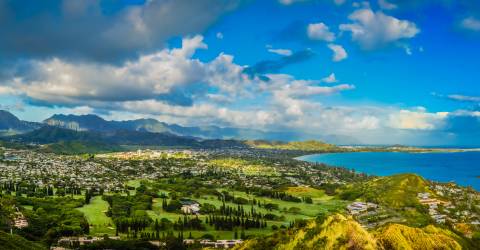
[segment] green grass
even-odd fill
[[[278,175],[274,167],[267,166],[247,161],[242,159],[230,158],[225,158],[223,159],[219,159],[211,160],[209,163],[217,167],[225,169],[237,171],[241,172],[246,175],[261,175],[274,176]]]
[[[300,219],[314,219],[318,214],[344,210],[346,203],[342,201],[332,199],[332,197],[325,195],[321,192],[317,192],[315,196],[317,200],[312,204],[290,202],[267,198],[257,197],[241,192],[234,192],[235,197],[241,197],[250,199],[254,198],[262,203],[274,203],[279,205],[279,210],[274,210],[270,211],[262,207],[254,206],[255,210],[264,214],[271,213],[283,218],[281,220],[271,221],[267,221],[268,227],[263,229],[250,229],[246,231],[246,235],[268,235],[274,233],[270,226],[275,225],[279,227],[282,225],[288,226],[290,222]],[[162,208],[162,199],[155,199],[151,210],[146,212],[153,220],[158,219],[166,218],[173,222],[178,220],[180,218],[184,218],[182,214],[166,212]],[[207,225],[206,231],[192,231],[192,237],[199,237],[207,233],[213,235],[219,239],[229,239],[233,238],[233,232],[229,231],[217,231],[213,228]],[[216,196],[210,195],[204,195],[198,198],[190,197],[201,204],[208,203],[213,205],[219,208],[222,204],[222,202],[218,200]],[[292,207],[296,207],[301,210],[297,213],[291,213],[287,211]],[[231,202],[226,202],[225,204],[234,207],[238,205]],[[199,218],[205,222],[206,215],[199,215]],[[252,205],[244,205],[245,210],[249,210]],[[190,231],[186,231],[183,235],[188,235]]]
[[[322,199],[327,198],[328,200],[328,196],[326,196],[324,191],[322,190],[317,189],[309,187],[300,187],[296,186],[298,187],[289,187],[284,191],[288,194],[299,197],[309,197],[313,199]]]
[[[136,188],[140,187],[142,179],[133,179],[135,180],[131,180],[127,181],[127,185],[132,187]]]
[[[91,199],[90,204],[86,205],[80,208],[76,208],[80,211],[83,212],[86,218],[90,225],[90,235],[96,235],[100,234],[101,235],[106,234],[113,235],[115,232],[113,221],[108,217],[107,217],[105,213],[108,209],[109,205],[106,201],[102,200],[102,196],[96,196]]]
[[[320,214],[330,212],[334,212],[341,211],[345,209],[347,203],[343,201],[334,199],[330,196],[323,196],[320,198],[315,199],[313,204],[302,203],[298,203],[285,201],[263,197],[258,197],[241,192],[235,191],[234,194],[237,197],[241,197],[249,199],[255,199],[263,203],[271,203],[278,204],[281,212],[284,215],[289,219],[293,220],[299,218],[309,217],[313,218]],[[287,210],[292,207],[296,207],[302,209],[298,214],[294,214],[283,212],[283,210]]]
[[[27,210],[33,210],[33,206],[29,205],[23,205],[22,207]]]

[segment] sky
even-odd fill
[[[8,110],[24,120],[41,121],[56,113],[71,114],[96,114],[110,120],[153,118],[166,122],[190,126],[213,125],[225,127],[250,128],[267,131],[286,131],[304,134],[302,138],[319,139],[334,136],[365,144],[383,144],[480,146],[480,2],[465,0],[438,0],[434,1],[394,0],[351,1],[345,0],[84,0],[18,1],[0,0],[0,109]]]

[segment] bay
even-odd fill
[[[385,176],[402,173],[414,173],[430,180],[442,182],[454,182],[463,186],[471,186],[478,191],[480,191],[480,152],[439,153],[412,153],[390,152],[363,152],[359,153],[338,153],[307,155],[296,159],[312,162],[324,163],[328,165],[338,166],[373,175],[381,176]]]

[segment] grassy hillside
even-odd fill
[[[283,250],[306,249],[376,249],[376,240],[364,229],[356,222],[340,214],[336,214],[327,218],[323,222],[318,220],[309,222],[305,227],[295,230],[288,230],[277,233],[272,236],[248,241],[235,249],[239,250],[256,249],[261,250],[274,249]]]
[[[255,148],[266,149],[294,150],[305,151],[326,151],[337,150],[338,148],[334,145],[326,143],[320,141],[316,141],[312,140],[300,142],[288,142],[274,141],[256,140],[251,141],[246,141],[245,143],[250,146]]]
[[[0,231],[0,249],[17,250],[45,250],[48,248],[44,246],[30,241],[29,241],[24,238],[17,235],[11,235],[7,233]]]
[[[476,249],[460,237],[450,231],[432,226],[428,226],[424,228],[414,228],[397,224],[391,224],[375,232],[368,232],[359,224],[351,218],[338,214],[327,217],[323,222],[319,220],[310,222],[301,228],[281,231],[271,236],[247,241],[242,245],[235,248],[236,250],[257,249],[267,250],[270,249],[282,250],[305,249],[376,249],[381,250],[385,249],[394,250],[399,249],[406,250],[423,249],[427,250],[442,249]]]
[[[107,144],[98,142],[78,141],[62,141],[57,143],[49,144],[41,148],[42,153],[43,152],[61,154],[91,154],[113,152],[122,150],[121,146],[111,145]]]
[[[413,174],[400,174],[384,177],[380,177],[367,182],[360,187],[356,185],[349,188],[340,195],[343,198],[349,200],[361,199],[373,202],[393,208],[414,207],[419,204],[417,197],[417,194],[421,192],[428,192],[428,183],[420,176]]]
[[[464,240],[457,235],[447,230],[435,227],[431,225],[424,228],[414,228],[403,225],[395,224],[391,224],[380,231],[377,237],[379,242],[385,249],[400,250],[406,250],[423,249],[427,250],[442,249],[467,249],[472,248]]]

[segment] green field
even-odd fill
[[[89,204],[77,209],[82,212],[83,212],[90,225],[90,235],[107,234],[112,235],[116,233],[115,232],[114,225],[111,218],[107,217],[105,213],[108,209],[109,205],[106,201],[102,200],[102,196],[96,196],[91,199],[90,204]]]
[[[262,229],[250,229],[245,231],[246,235],[265,235],[273,233],[271,226],[275,225],[279,227],[282,225],[287,226],[292,222],[298,219],[312,219],[321,214],[334,211],[341,211],[347,206],[345,202],[333,199],[333,197],[325,195],[322,191],[318,190],[313,194],[314,198],[314,204],[300,203],[291,202],[274,199],[259,197],[236,191],[235,192],[229,191],[236,197],[241,197],[249,199],[255,199],[262,203],[272,203],[280,205],[278,210],[268,210],[262,207],[254,206],[255,210],[264,214],[270,213],[277,215],[280,219],[273,221],[267,221],[269,227]],[[173,222],[178,220],[179,218],[183,218],[183,214],[166,212],[162,208],[161,199],[154,199],[152,210],[146,211],[152,220],[166,218]],[[205,234],[209,234],[213,235],[219,239],[228,239],[233,238],[233,232],[229,231],[217,231],[207,225],[207,229],[203,231],[191,231],[193,237],[200,237]],[[216,196],[208,195],[204,195],[198,198],[189,197],[201,204],[210,203],[218,208],[222,205],[222,201],[218,200]],[[237,207],[237,203],[227,202],[225,204],[232,207]],[[206,215],[199,215],[199,218],[205,221]],[[245,209],[249,209],[252,205],[244,205]],[[291,212],[291,207],[297,208],[295,212]],[[189,235],[190,231],[186,231],[185,235]]]

